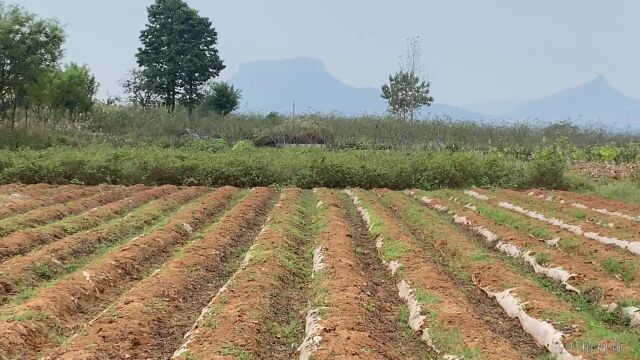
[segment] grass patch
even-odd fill
[[[286,345],[289,349],[294,350],[300,345],[300,341],[304,336],[304,330],[302,322],[297,317],[293,317],[286,323],[281,324],[274,322],[269,322],[265,324],[266,329],[280,342]]]
[[[0,321],[28,322],[38,320],[43,320],[47,318],[47,314],[43,312],[38,312],[29,310],[23,312],[19,314],[0,314]]]
[[[550,262],[550,257],[548,253],[537,253],[534,257],[536,262],[540,265],[544,266],[549,264]]]
[[[398,241],[391,239],[384,239],[383,245],[380,251],[380,255],[384,261],[388,262],[399,259],[403,255],[407,252],[407,248],[403,244]]]
[[[606,257],[601,263],[606,273],[610,275],[616,275],[620,277],[625,283],[631,283],[635,278],[635,273],[638,268],[636,264],[634,263],[623,261],[614,257]]]
[[[571,212],[571,216],[579,220],[584,220],[587,218],[587,214],[585,211],[579,210],[575,210]]]
[[[226,344],[221,347],[220,354],[224,356],[233,356],[240,360],[250,360],[253,358],[253,354],[249,351],[231,344]]]
[[[558,247],[566,251],[572,251],[577,249],[581,246],[582,242],[582,241],[576,238],[572,237],[562,237],[558,243]]]
[[[621,201],[636,205],[640,203],[640,181],[626,180],[624,181],[614,181],[604,184],[599,184],[587,193],[602,197]]]
[[[422,289],[415,289],[414,295],[415,295],[416,300],[422,304],[427,304],[427,305],[440,303],[442,300],[440,297],[435,294],[421,290]]]
[[[483,263],[489,263],[493,261],[490,255],[486,250],[483,249],[469,255],[465,255],[466,261],[472,262]]]

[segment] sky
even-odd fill
[[[503,99],[524,98],[535,99],[582,83],[603,74],[612,85],[629,96],[640,98],[640,20],[640,0],[548,0],[526,1],[500,0],[268,0],[186,0],[190,5],[211,19],[219,35],[219,51],[227,67],[221,75],[222,80],[231,78],[241,63],[255,60],[312,57],[322,60],[329,72],[347,84],[362,87],[379,87],[398,66],[398,56],[403,53],[408,37],[420,36],[423,48],[423,68],[432,84],[432,93],[438,102],[462,105]],[[65,61],[88,64],[101,84],[100,97],[122,93],[118,83],[128,69],[135,67],[135,54],[139,45],[139,34],[146,24],[146,8],[153,0],[8,0],[46,18],[56,17],[64,26],[68,35]]]

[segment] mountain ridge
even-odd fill
[[[266,113],[273,111],[292,114],[295,100],[296,113],[334,113],[346,115],[380,115],[386,113],[386,105],[379,89],[368,87],[357,87],[346,84],[328,72],[321,60],[305,57],[278,60],[260,60],[241,64],[237,72],[228,82],[243,90],[243,99],[241,103],[241,112]],[[604,124],[619,129],[633,128],[640,129],[640,100],[627,96],[611,86],[604,76],[600,75],[584,83],[535,100],[511,99],[461,106],[439,103],[435,103],[421,111],[420,118],[448,118],[455,120],[530,121],[550,122],[569,119],[580,125]]]

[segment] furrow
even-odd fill
[[[112,187],[91,196],[86,197],[63,204],[59,204],[32,211],[21,215],[11,217],[0,220],[0,235],[5,236],[19,230],[32,228],[54,222],[69,216],[78,214],[95,208],[95,207],[110,203],[121,199],[146,188],[143,184],[130,187]],[[6,257],[8,254],[0,254],[0,258]]]
[[[591,305],[576,294],[569,296],[561,290],[555,288],[553,282],[545,280],[525,270],[521,262],[499,253],[487,252],[484,244],[464,235],[445,215],[423,206],[400,193],[387,191],[383,196],[383,202],[394,209],[425,241],[424,245],[431,255],[438,255],[439,261],[447,266],[449,272],[457,277],[470,278],[473,283],[488,295],[503,309],[505,314],[518,320],[521,328],[549,351],[551,356],[560,359],[588,355],[581,345],[617,342],[624,342],[628,348],[616,355],[625,358],[638,351],[640,345],[633,331],[609,322],[610,318],[604,309],[596,305]]]
[[[368,222],[371,233],[377,236],[376,241],[381,260],[397,280],[398,294],[405,302],[408,309],[407,324],[414,331],[420,333],[421,339],[440,357],[446,359],[460,359],[477,356],[487,359],[520,359],[528,357],[519,352],[503,339],[497,338],[489,325],[484,323],[480,317],[472,311],[473,307],[450,279],[442,273],[395,217],[369,193],[361,190],[347,190],[364,220]]]
[[[107,250],[112,246],[137,235],[153,224],[161,220],[166,213],[173,211],[179,206],[190,201],[208,192],[207,188],[192,187],[180,190],[173,186],[163,186],[135,195],[131,199],[130,205],[141,204],[153,198],[163,197],[128,214],[124,217],[116,219],[92,230],[68,236],[58,241],[46,245],[23,256],[11,258],[0,265],[0,304],[5,302],[6,298],[11,296],[18,297],[44,282],[53,280],[66,273],[71,272],[80,266],[95,254]]]
[[[36,357],[41,350],[52,347],[68,336],[82,324],[100,313],[106,305],[128,289],[148,272],[169,259],[175,250],[189,241],[194,233],[199,231],[217,218],[238,191],[236,188],[224,187],[212,194],[201,197],[191,204],[183,208],[164,227],[139,238],[127,245],[96,260],[84,268],[40,291],[23,304],[0,311],[0,357],[27,359]]]
[[[77,186],[64,186],[56,187],[53,192],[46,197],[29,200],[23,202],[6,204],[0,205],[0,219],[4,219],[11,216],[15,216],[36,209],[54,205],[67,203],[96,193],[107,189],[110,187],[100,185],[102,186],[82,187],[78,188]]]
[[[589,227],[595,231],[600,231],[619,238],[626,238],[635,239],[640,238],[640,223],[610,214],[605,213],[604,209],[591,209],[586,205],[579,203],[568,203],[564,201],[554,201],[555,197],[538,198],[537,196],[527,195],[533,192],[524,193],[524,192],[509,190],[500,190],[495,192],[499,198],[507,200],[517,205],[541,212],[553,217],[563,218],[567,222],[574,223],[583,226]]]
[[[557,281],[564,285],[565,289],[579,293],[579,289],[568,282],[577,275],[573,274],[560,267],[549,268],[539,263],[531,251],[527,251],[512,243],[506,242],[499,237],[496,233],[476,221],[473,221],[468,214],[461,214],[454,211],[450,210],[448,206],[426,196],[420,196],[414,191],[405,191],[406,194],[419,200],[427,206],[437,211],[451,215],[454,223],[476,234],[486,241],[492,248],[508,256],[521,259],[532,268],[535,273],[544,275],[552,280]]]
[[[376,253],[373,238],[364,234],[364,237],[351,227],[348,221],[349,214],[344,203],[335,191],[326,189],[317,189],[316,194],[320,201],[317,205],[323,210],[326,226],[317,238],[314,254],[314,294],[312,303],[307,315],[307,328],[305,340],[299,349],[299,359],[351,359],[355,357],[371,359],[416,359],[426,357],[427,352],[420,348],[422,345],[409,339],[403,339],[403,327],[398,325],[399,301],[394,301],[393,285],[392,281],[377,287],[376,272],[357,256],[357,252],[362,254],[369,248],[368,256],[375,257]],[[359,241],[371,242],[367,248],[359,247]],[[388,291],[380,291],[382,287],[388,287]],[[374,269],[384,270],[377,265]]]
[[[447,190],[435,192],[432,194],[458,202],[464,201],[465,206],[471,210],[480,212],[483,216],[491,218],[493,221],[524,234],[542,244],[546,244],[548,249],[558,249],[574,257],[576,262],[585,262],[585,259],[590,259],[586,263],[592,267],[595,271],[622,281],[630,287],[636,289],[640,288],[640,259],[632,253],[620,251],[618,247],[605,244],[582,237],[578,237],[573,232],[535,218],[530,217],[526,214],[515,212],[502,208],[497,204],[466,197],[459,198],[459,192]]]
[[[179,344],[181,337],[207,303],[231,272],[229,264],[236,250],[248,245],[258,232],[268,210],[275,191],[265,188],[256,188],[238,205],[231,210],[211,229],[203,234],[202,238],[189,244],[159,270],[139,283],[130,291],[113,304],[107,312],[93,321],[80,335],[75,337],[54,356],[56,359],[102,358],[167,358]]]
[[[173,353],[173,358],[186,359],[207,359],[231,357],[266,359],[290,359],[297,344],[302,337],[303,319],[299,316],[305,304],[301,300],[305,297],[306,271],[304,252],[310,249],[309,239],[301,236],[307,224],[308,210],[304,203],[309,203],[310,195],[297,189],[288,189],[283,191],[279,202],[274,209],[246,255],[240,268],[218,292],[204,309],[191,330],[185,335],[182,345]]]
[[[531,218],[544,222],[570,232],[576,235],[585,237],[590,240],[594,240],[606,245],[613,245],[636,255],[640,255],[640,242],[621,239],[614,237],[603,236],[596,232],[587,229],[582,225],[577,225],[568,223],[560,219],[552,217],[547,217],[542,213],[524,208],[506,201],[499,201],[497,205],[502,208],[528,216]]]
[[[476,234],[487,243],[489,247],[509,256],[522,259],[524,264],[529,265],[536,274],[540,274],[563,285],[565,289],[586,297],[591,303],[598,304],[607,309],[617,310],[624,317],[628,317],[630,325],[637,326],[640,319],[640,314],[634,306],[618,306],[619,303],[627,303],[632,300],[635,305],[640,297],[640,293],[617,278],[607,276],[601,272],[596,271],[586,263],[581,255],[573,252],[567,254],[560,248],[545,246],[539,241],[530,237],[524,237],[507,229],[503,226],[491,223],[477,214],[478,208],[469,204],[464,207],[445,203],[444,200],[419,195],[420,191],[411,191],[409,193],[431,208],[451,215],[454,223]],[[552,267],[546,264],[560,265]]]
[[[132,196],[100,206],[94,207],[87,211],[76,216],[72,216],[59,222],[52,223],[46,226],[15,232],[3,238],[0,247],[0,259],[5,259],[12,256],[24,254],[38,246],[50,243],[81,231],[91,229],[102,223],[124,214],[128,211],[158,197],[164,196],[178,190],[175,186],[168,185],[149,189],[142,186],[135,186],[127,189],[125,194],[113,194],[114,198],[133,193]],[[102,202],[107,202],[104,198]]]
[[[556,201],[562,203],[567,203],[576,208],[582,209],[587,208],[598,213],[612,216],[635,222],[640,222],[640,207],[630,205],[626,203],[608,199],[603,199],[596,197],[583,194],[561,191],[541,192],[543,191],[533,190],[526,195],[532,196],[541,197],[549,201]]]

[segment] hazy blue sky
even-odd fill
[[[500,0],[451,0],[447,1],[403,0],[388,1],[378,0],[188,0],[190,4],[212,20],[219,33],[220,52],[227,65],[222,78],[231,78],[240,63],[260,59],[275,59],[306,56],[321,59],[332,74],[351,85],[378,87],[397,66],[397,57],[403,50],[406,38],[419,34],[424,42],[424,67],[431,79],[436,101],[460,104],[507,98],[534,98],[587,81],[600,74],[605,75],[613,86],[633,97],[640,98],[640,0],[548,0],[526,1]],[[120,93],[118,81],[128,69],[134,66],[139,32],[146,23],[146,7],[152,0],[9,0],[45,17],[56,17],[65,25],[68,35],[66,60],[89,64],[102,84],[101,95]]]

